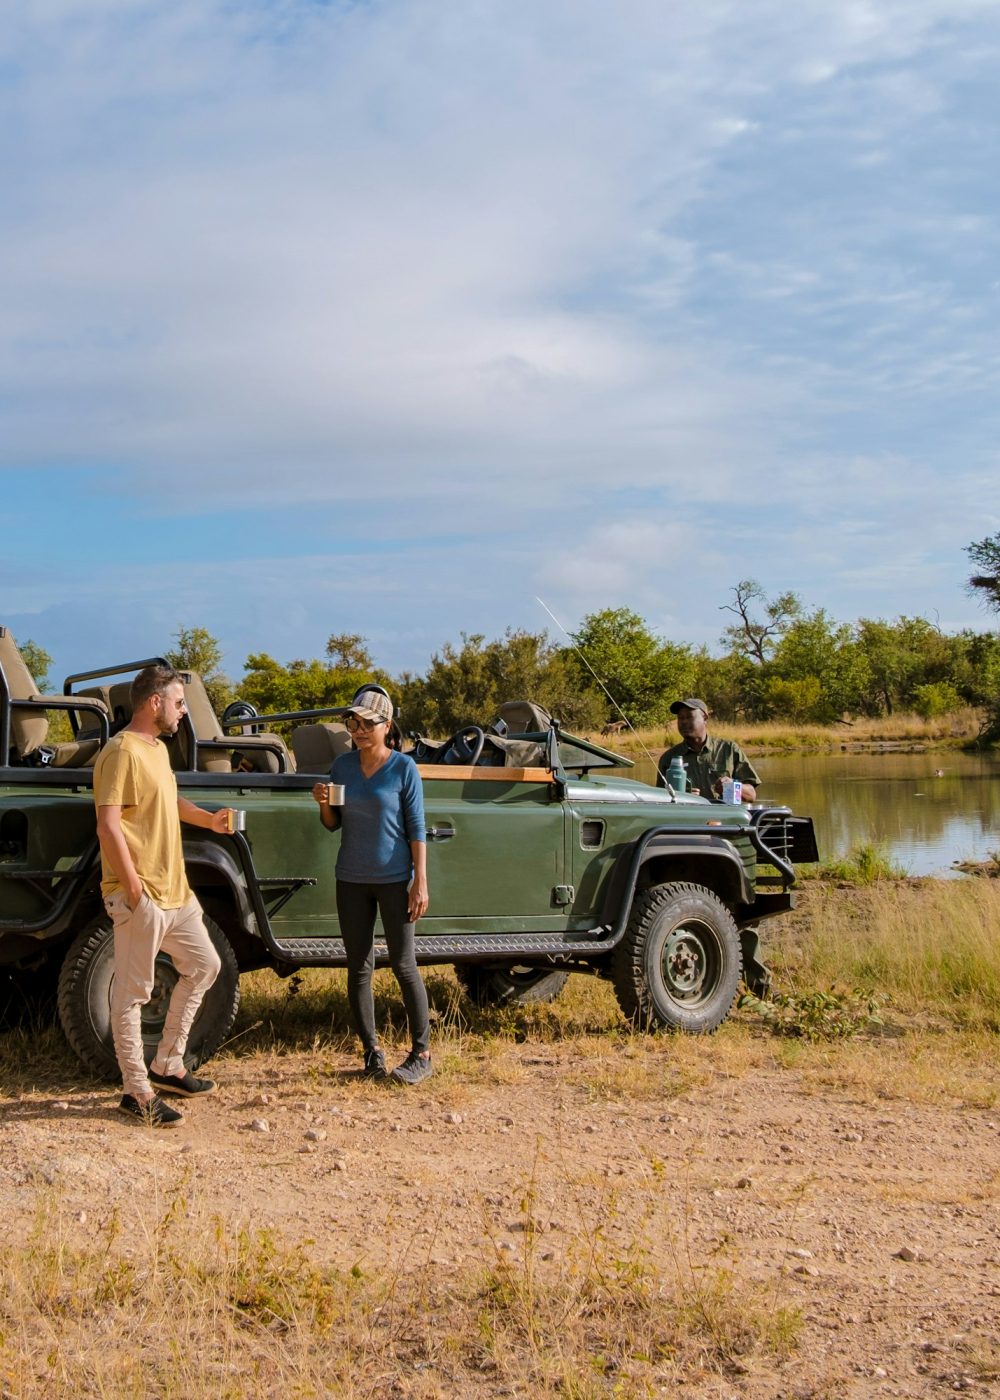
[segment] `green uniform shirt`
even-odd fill
[[[731,777],[759,788],[760,778],[738,744],[733,741],[708,737],[700,752],[690,747],[687,741],[682,741],[663,752],[658,762],[657,787],[665,787],[667,769],[672,758],[680,756],[685,764],[687,775],[687,790],[697,788],[703,797],[714,798],[713,785],[721,777]]]

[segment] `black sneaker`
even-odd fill
[[[433,1074],[431,1058],[416,1051],[411,1051],[404,1061],[393,1070],[391,1077],[394,1082],[406,1085],[414,1085]]]
[[[150,1083],[161,1092],[188,1097],[206,1096],[215,1092],[217,1085],[213,1080],[196,1078],[188,1070],[181,1076],[160,1075],[150,1070],[148,1076]]]
[[[166,1104],[157,1096],[143,1103],[131,1094],[124,1094],[118,1106],[119,1111],[150,1127],[172,1127],[183,1121],[183,1115]]]
[[[381,1048],[374,1048],[365,1052],[362,1077],[374,1080],[381,1080],[387,1078],[387,1069],[384,1054]]]

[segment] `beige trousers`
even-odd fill
[[[183,1058],[190,1029],[204,997],[221,970],[221,961],[209,938],[198,901],[194,898],[179,909],[161,910],[145,892],[135,910],[130,910],[121,890],[104,901],[114,927],[114,975],[111,994],[111,1026],[125,1093],[141,1098],[149,1097],[150,1087],[144,1058],[141,1028],[141,1009],[150,999],[154,986],[156,957],[161,951],[171,958],[179,979],[171,994],[163,1031],[153,1064],[158,1073],[184,1076],[186,1069]]]

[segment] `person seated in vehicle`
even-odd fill
[[[707,728],[708,709],[704,700],[692,697],[675,701],[669,709],[676,716],[681,742],[667,749],[660,757],[657,767],[657,787],[667,787],[667,772],[672,758],[681,757],[687,771],[687,786],[692,793],[711,798],[721,798],[723,778],[734,778],[742,784],[742,802],[749,803],[756,799],[760,778],[738,744],[730,740],[711,738]]]

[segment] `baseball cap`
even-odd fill
[[[360,691],[356,694],[352,703],[347,709],[347,713],[354,714],[360,718],[375,721],[391,721],[394,713],[392,703],[387,696],[379,690],[373,689],[366,689]]]
[[[695,710],[699,710],[707,716],[709,712],[706,704],[703,699],[691,697],[674,701],[669,707],[671,713],[676,715],[681,708],[686,708]]]

